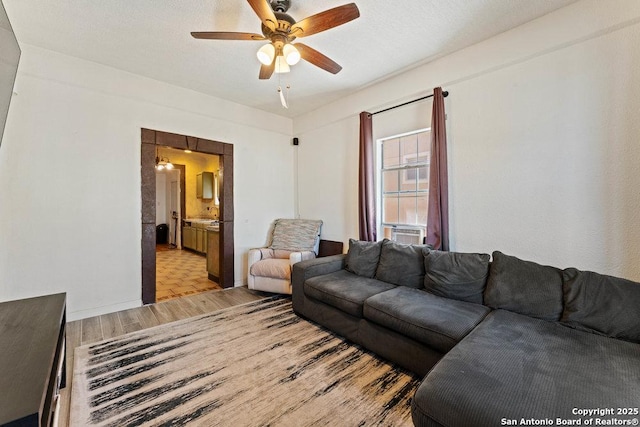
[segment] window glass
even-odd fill
[[[400,165],[400,139],[392,139],[383,143],[383,168],[386,168]]]
[[[381,163],[379,194],[382,210],[381,220],[383,237],[390,238],[408,243],[421,243],[426,229],[428,202],[430,150],[430,130],[423,130],[381,140]]]

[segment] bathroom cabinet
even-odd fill
[[[206,253],[207,251],[207,238],[206,231],[204,228],[198,227],[196,229],[196,251],[202,253]]]
[[[183,247],[189,249],[193,250],[202,254],[206,254],[207,252],[208,243],[206,233],[207,222],[185,221],[182,230]]]
[[[196,250],[196,230],[194,227],[184,225],[182,231],[182,238],[183,242],[182,243],[183,247],[189,249]]]
[[[196,184],[197,184],[196,193],[196,197],[199,199],[210,200],[214,198],[214,172],[203,172],[198,174]]]

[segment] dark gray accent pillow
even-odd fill
[[[382,245],[384,241],[374,242],[359,241],[354,239],[349,239],[349,247],[346,259],[346,270],[363,277],[373,278],[376,272],[381,251]]]
[[[422,288],[425,274],[423,250],[427,245],[414,245],[402,244],[389,240],[385,240],[383,244],[377,269],[374,277],[379,280],[401,286],[406,286],[414,288]]]
[[[553,321],[559,321],[563,308],[562,273],[560,269],[554,267],[541,265],[530,261],[526,261],[496,251],[492,253],[493,259],[484,295],[484,304],[495,309],[503,309],[541,319]]]
[[[560,321],[576,328],[584,330],[593,330],[611,337],[624,339],[640,343],[640,317],[638,313],[640,309],[640,283],[620,278],[600,274],[588,271],[581,271],[573,268],[563,270],[564,310]]]
[[[436,250],[427,252],[424,257],[425,273],[424,287],[426,291],[439,296],[479,304],[483,304],[483,292],[485,288],[489,271],[490,254],[446,252]]]

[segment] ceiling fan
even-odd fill
[[[235,40],[262,41],[266,40],[270,42],[258,50],[257,57],[262,64],[259,75],[259,79],[269,79],[273,73],[283,73],[291,71],[289,66],[296,64],[299,60],[303,59],[320,68],[334,74],[338,73],[343,68],[334,61],[316,50],[302,43],[291,44],[295,39],[312,35],[341,25],[359,17],[360,13],[355,3],[339,6],[297,21],[286,13],[290,6],[290,0],[247,0],[262,22],[262,34],[238,32],[191,32],[193,38],[202,39]]]

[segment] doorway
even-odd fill
[[[219,228],[218,258],[219,284],[224,288],[234,287],[234,249],[233,232],[234,228],[233,193],[233,145],[226,143],[147,129],[141,129],[141,187],[142,209],[142,299],[144,304],[154,303],[156,298],[156,199],[155,162],[157,149],[166,148],[172,148],[219,156],[219,190],[218,198],[219,202],[218,213],[220,223]]]
[[[160,302],[213,290],[220,290],[217,264],[212,262],[218,258],[218,234],[219,202],[217,185],[220,172],[220,156],[166,147],[156,147],[157,152],[156,157],[160,163],[156,168],[156,302]],[[199,184],[206,181],[207,191],[198,190]],[[178,186],[181,177],[186,185]],[[203,181],[203,177],[214,178]],[[186,191],[179,191],[182,186]]]

